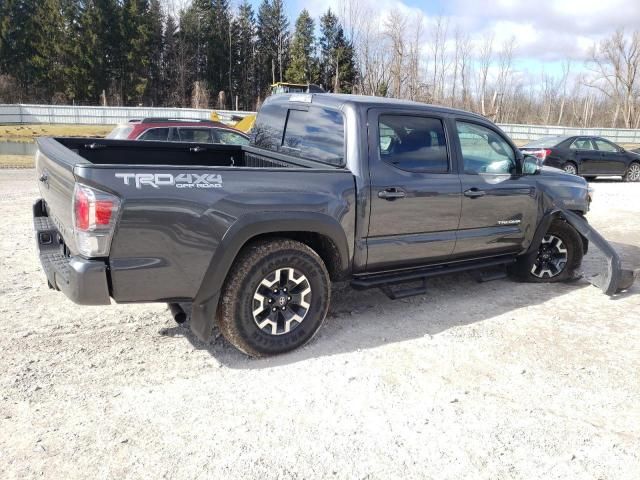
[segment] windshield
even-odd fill
[[[123,140],[127,139],[129,135],[132,131],[134,127],[128,126],[118,126],[109,133],[106,138],[109,139],[118,139]]]
[[[540,139],[530,142],[521,148],[548,148],[556,146],[568,138],[567,136],[551,136],[547,137],[544,137]]]

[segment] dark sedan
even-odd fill
[[[545,165],[562,169],[569,173],[582,176],[587,179],[602,175],[622,176],[624,181],[633,182],[640,182],[640,154],[629,151],[604,138],[591,136],[555,136],[541,138],[520,148],[525,155],[535,156],[539,162]]]

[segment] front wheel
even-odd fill
[[[554,282],[565,281],[572,278],[581,264],[583,256],[583,240],[573,227],[563,220],[554,220],[544,237],[537,251],[521,256],[510,268],[510,273],[520,280],[532,282]]]
[[[640,164],[633,161],[628,168],[627,171],[623,177],[624,182],[636,182],[640,181]]]
[[[218,325],[224,337],[237,348],[250,356],[259,357],[283,353],[299,347],[311,339],[323,323],[330,300],[330,283],[328,273],[323,261],[314,250],[299,242],[287,239],[275,239],[251,244],[243,249],[234,263],[224,285],[218,310]]]

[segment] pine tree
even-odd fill
[[[345,37],[343,29],[336,15],[329,9],[320,19],[321,25],[320,50],[321,48],[320,63],[320,77],[325,89],[336,93],[345,92],[351,92],[356,79],[355,52],[353,47]]]
[[[240,6],[232,27],[234,43],[234,47],[232,51],[233,69],[232,75],[236,83],[235,89],[239,98],[239,108],[247,110],[254,110],[256,107],[256,99],[259,94],[256,81],[256,58],[255,54],[256,44],[255,38],[256,32],[256,23],[253,9],[248,0],[244,0]]]
[[[164,16],[161,5],[160,0],[150,0],[148,20],[150,32],[149,36],[147,49],[149,53],[150,60],[149,71],[149,86],[148,95],[151,105],[158,106],[164,102],[162,84],[165,80],[163,74],[163,63],[162,58],[165,40],[163,27],[164,23]]]
[[[161,96],[164,101],[164,105],[171,106],[182,106],[184,101],[184,94],[181,94],[181,75],[180,67],[181,63],[180,49],[178,33],[178,29],[176,21],[172,15],[168,15],[164,32],[164,41],[162,59],[162,79],[163,79]]]
[[[69,87],[73,92],[74,98],[82,103],[98,104],[103,91],[113,93],[120,92],[120,84],[122,73],[122,50],[124,43],[121,27],[121,12],[117,0],[89,0],[83,3],[78,12],[78,20],[75,30],[74,37],[73,58],[69,69],[73,72],[69,78]]]
[[[192,76],[195,81],[205,80],[208,72],[208,42],[211,36],[210,22],[212,15],[212,8],[210,0],[193,0],[190,6],[180,14],[179,25],[182,41],[192,60],[192,66],[191,70]]]
[[[15,0],[4,7],[7,17],[2,22],[2,50],[0,50],[0,67],[4,71],[11,72],[28,98],[50,102],[55,93],[64,92],[64,60],[63,47],[65,43],[63,36],[65,31],[62,13],[62,4],[60,0]]]
[[[313,83],[316,81],[317,69],[316,60],[314,57],[315,44],[314,35],[314,22],[306,9],[303,9],[296,22],[295,32],[291,43],[290,56],[290,62],[286,72],[286,77],[287,81],[295,83]]]
[[[226,98],[230,99],[233,94],[233,88],[230,75],[231,69],[231,44],[232,40],[231,29],[231,14],[228,0],[213,0],[212,5],[209,22],[210,26],[210,36],[208,39],[208,80],[209,88],[216,97],[220,91],[226,91]]]
[[[257,31],[258,36],[259,78],[260,89],[265,91],[269,84],[282,81],[287,67],[287,57],[289,42],[289,23],[285,14],[282,0],[273,0],[273,4],[267,0],[263,0],[259,9]]]

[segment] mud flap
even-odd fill
[[[563,216],[575,229],[593,245],[597,247],[606,258],[606,267],[596,276],[589,280],[593,284],[599,288],[607,295],[613,295],[631,287],[635,279],[635,275],[633,271],[622,268],[620,257],[610,244],[592,227],[580,216],[568,210],[560,209]]]

